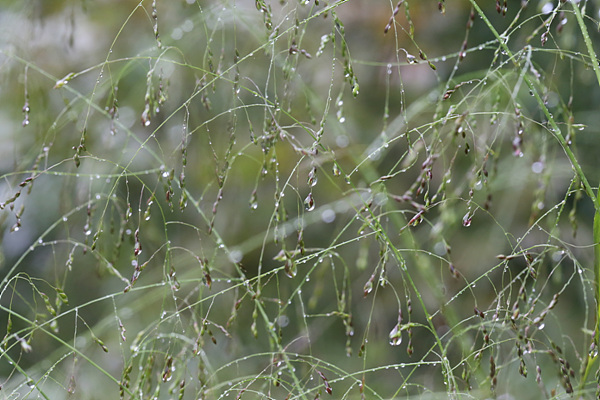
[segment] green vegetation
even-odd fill
[[[0,136],[0,219],[3,228],[0,252],[0,399],[212,399],[595,398],[599,397],[600,202],[597,196],[600,71],[596,51],[600,27],[598,2],[553,0],[508,1],[326,0],[155,0],[87,1],[0,1]]]

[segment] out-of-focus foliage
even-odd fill
[[[499,394],[518,399],[592,397],[597,391],[597,310],[592,225],[596,206],[599,73],[592,45],[598,42],[598,5],[587,1],[532,1],[246,0],[0,1],[0,201],[2,229],[0,301],[0,398],[155,399],[388,398],[484,398]]]

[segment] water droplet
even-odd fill
[[[305,208],[307,211],[311,211],[315,209],[315,203],[313,197],[312,192],[310,192],[304,201]]]
[[[317,172],[317,168],[316,166],[312,168],[309,173],[307,182],[309,186],[310,187],[315,187],[318,181]]]
[[[471,225],[472,221],[472,216],[470,212],[470,211],[465,214],[462,221],[463,225],[463,226],[468,227]]]
[[[400,325],[398,322],[389,334],[389,341],[390,345],[395,346],[399,346],[402,342],[402,338],[401,331],[399,324]]]
[[[254,210],[255,210],[258,208],[258,204],[256,191],[255,189],[252,193],[249,204],[251,209]]]
[[[145,110],[143,114],[142,113],[141,121],[142,125],[146,127],[150,125],[151,121],[150,122],[149,110]]]
[[[340,176],[341,174],[341,172],[337,163],[334,163],[333,166],[333,175],[336,176]]]

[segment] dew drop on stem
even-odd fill
[[[341,172],[337,163],[335,162],[334,162],[332,170],[334,176],[340,176],[341,174]]]
[[[25,103],[22,110],[24,114],[24,118],[22,122],[22,126],[24,127],[28,126],[30,122],[29,117],[29,113],[30,109],[28,101],[28,98],[26,98]]]
[[[304,202],[305,207],[306,211],[313,211],[315,208],[315,204],[312,192],[310,192],[305,199]]]
[[[464,227],[468,227],[471,225],[473,216],[471,213],[471,211],[468,211],[463,217],[463,218],[462,222]]]
[[[389,341],[390,345],[395,346],[399,346],[402,342],[402,334],[400,326],[398,322],[390,332],[389,335]]]
[[[373,273],[370,278],[366,283],[364,286],[363,291],[364,297],[365,297],[370,293],[372,292],[374,284],[375,277],[375,273]]]
[[[257,191],[258,190],[254,189],[251,195],[249,205],[252,210],[256,210],[258,207],[257,195]]]
[[[150,117],[150,112],[149,105],[146,105],[146,107],[143,112],[140,119],[141,121],[142,126],[146,127],[150,125],[151,122]]]
[[[286,261],[284,267],[285,274],[290,278],[294,278],[295,277],[297,272],[296,268],[296,264],[294,260],[288,257],[287,256]]]
[[[317,172],[317,167],[315,166],[313,166],[310,171],[308,175],[307,184],[308,182],[309,187],[315,187],[318,181]]]

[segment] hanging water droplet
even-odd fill
[[[294,278],[296,275],[296,263],[291,258],[287,258],[284,267],[285,274],[290,278]]]
[[[470,211],[464,215],[462,222],[463,224],[463,226],[468,227],[471,225],[472,221],[472,216]]]
[[[312,193],[311,191],[306,198],[305,197],[304,203],[306,211],[310,211],[314,210],[315,206],[315,204]]]
[[[142,114],[141,119],[141,121],[142,125],[146,127],[150,125],[151,121],[150,120],[150,111],[148,107],[147,107]]]
[[[257,196],[256,191],[255,189],[252,193],[249,204],[251,209],[255,211],[258,207]]]
[[[333,170],[332,171],[334,176],[340,176],[341,174],[341,172],[337,163],[334,162],[333,166]]]
[[[317,173],[317,168],[315,165],[310,171],[308,175],[308,179],[307,182],[309,186],[309,187],[313,187],[317,184],[318,180]]]
[[[399,324],[396,324],[394,328],[390,331],[389,336],[389,341],[390,345],[395,346],[399,346],[402,342],[402,337],[401,330]]]
[[[375,274],[373,274],[364,286],[363,291],[364,297],[366,297],[372,292],[373,288],[373,283],[375,276]]]

